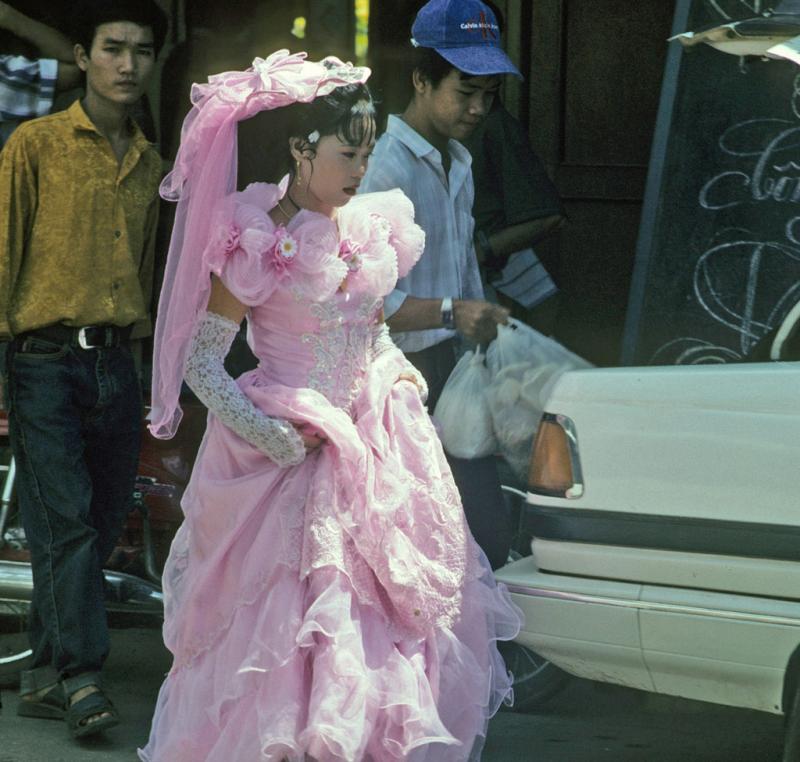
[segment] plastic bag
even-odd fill
[[[556,341],[514,318],[510,318],[507,325],[499,325],[496,339],[490,344],[486,353],[486,364],[493,379],[502,368],[513,364],[524,363],[530,366],[541,366],[552,363],[554,372],[560,369],[564,371],[592,367],[592,365]]]
[[[524,481],[527,474],[531,448],[546,401],[553,386],[563,372],[593,366],[554,340],[511,318],[509,326],[498,326],[498,336],[487,349],[486,361],[492,378],[485,391],[499,450],[517,476]]]
[[[459,360],[447,380],[436,405],[434,413],[444,449],[453,456],[468,459],[472,459],[493,454],[497,448],[492,418],[485,392],[490,380],[490,374],[484,363],[484,356],[478,348],[475,352],[467,351]]]

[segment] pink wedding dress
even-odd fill
[[[400,190],[357,197],[340,210],[336,221],[303,209],[284,227],[276,228],[267,213],[282,195],[279,186],[256,184],[226,200],[214,223],[205,263],[249,309],[249,342],[261,365],[237,382],[254,404],[270,416],[310,423],[328,442],[297,466],[282,469],[211,416],[183,504],[185,520],[174,541],[164,573],[166,608],[164,636],[175,662],[160,691],[148,745],[138,753],[146,762],[367,761],[450,762],[479,759],[488,720],[511,694],[511,683],[495,641],[513,639],[520,628],[520,613],[493,575],[469,531],[442,448],[415,385],[396,379],[409,368],[399,350],[374,353],[371,340],[384,297],[420,255],[425,237],[413,221],[413,207]]]

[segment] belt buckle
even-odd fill
[[[81,327],[78,331],[78,343],[81,348],[86,350],[95,348],[100,345],[90,344],[88,341],[86,335],[87,328],[91,328],[90,326]]]

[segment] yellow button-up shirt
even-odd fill
[[[0,154],[0,341],[32,329],[58,323],[74,326],[109,324],[120,326],[134,325],[133,338],[150,334],[150,309],[161,162],[158,154],[136,125],[126,156],[119,163],[108,140],[101,135],[77,100],[68,110],[25,123],[14,132]]]

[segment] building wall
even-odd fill
[[[591,0],[509,0],[530,22],[529,67],[525,90],[520,99],[519,111],[526,118],[533,146],[546,162],[564,200],[570,220],[557,239],[547,247],[546,255],[563,291],[556,334],[578,352],[601,364],[618,363],[650,150],[667,47],[675,5],[674,0]]]

